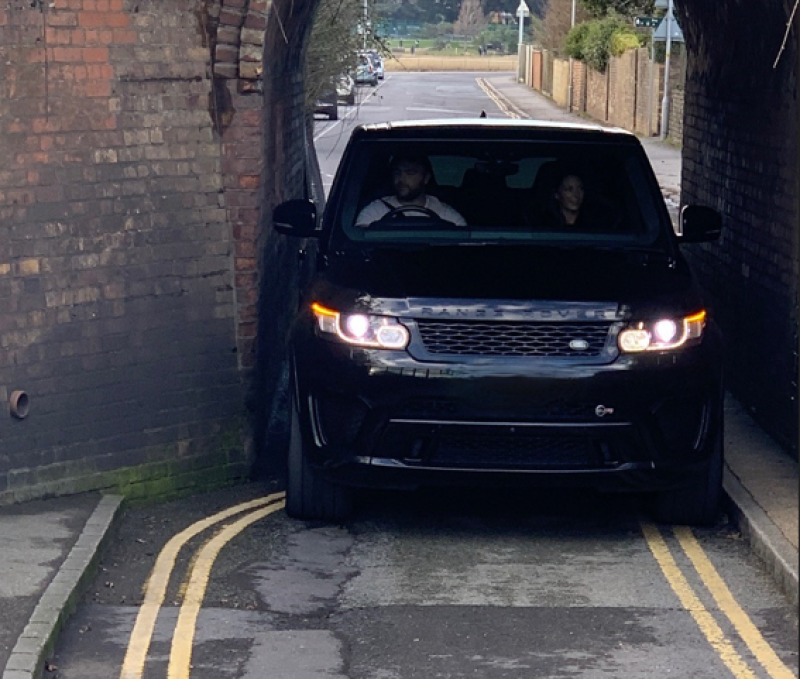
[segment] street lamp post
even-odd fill
[[[664,87],[662,103],[660,139],[665,140],[667,136],[667,130],[669,118],[669,86],[670,66],[671,46],[673,11],[673,0],[668,0],[667,12],[664,20],[666,27],[666,46],[664,76]]]
[[[368,0],[363,0],[363,48],[365,52],[367,48],[367,36],[368,14]]]
[[[572,112],[573,106],[573,58],[571,55],[569,59],[568,86],[568,111]],[[576,0],[572,0],[571,13],[571,29],[574,28],[576,19]]]
[[[523,66],[523,41],[524,19],[530,15],[530,11],[528,6],[524,0],[520,0],[519,6],[516,11],[516,15],[518,19],[519,30],[518,41],[518,68],[517,77],[519,82],[524,81]]]

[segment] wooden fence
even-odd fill
[[[652,62],[647,48],[630,50],[618,57],[612,57],[605,72],[600,72],[575,59],[572,65],[572,102],[569,101],[570,76],[569,59],[554,57],[553,52],[526,45],[524,82],[570,111],[585,114],[600,122],[624,128],[645,136],[659,135],[663,94],[664,65]],[[671,70],[669,124],[667,136],[680,141],[682,135],[683,101],[682,63],[678,62]]]

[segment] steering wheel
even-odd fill
[[[377,221],[382,222],[387,221],[405,216],[407,216],[433,219],[439,222],[444,222],[451,223],[443,219],[434,211],[424,206],[408,205],[401,205],[391,209]]]

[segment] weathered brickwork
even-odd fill
[[[587,85],[586,112],[594,119],[601,122],[606,122],[608,118],[608,106],[609,72],[602,73],[588,67],[587,72]]]
[[[0,400],[7,403],[13,390],[25,390],[31,402],[28,418],[0,420],[0,502],[112,486],[134,493],[163,492],[243,477],[253,467],[253,435],[261,448],[283,375],[285,335],[303,268],[297,266],[296,246],[272,234],[269,216],[276,201],[305,194],[312,171],[302,93],[302,50],[315,4],[257,0],[57,0],[51,3],[0,0],[0,143],[7,152],[0,185]],[[264,46],[272,56],[264,69]]]
[[[690,248],[718,312],[719,319],[727,335],[729,386],[778,440],[797,449],[798,248],[798,32],[796,19],[782,54],[777,58],[793,4],[790,0],[753,4],[725,0],[715,3],[698,3],[680,21],[690,49],[688,53],[684,122],[682,201],[709,204],[723,211],[726,227],[720,243]]]
[[[30,413],[26,419],[0,418],[0,502],[97,487],[163,486],[164,477],[174,478],[173,488],[223,474],[235,479],[248,471],[241,441],[241,384],[237,370],[231,238],[223,197],[221,157],[209,107],[209,51],[201,42],[195,1],[57,0],[44,4],[16,0],[0,3],[0,144],[5,151],[0,180],[0,401],[5,404],[11,390],[24,390],[30,398]]]
[[[668,131],[667,135],[670,139],[679,141],[683,139],[683,129],[684,111],[685,93],[683,87],[672,90],[669,109]]]

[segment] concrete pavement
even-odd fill
[[[65,498],[57,498],[0,508],[0,535],[3,539],[0,562],[0,668],[4,668],[2,679],[39,679],[45,661],[52,651],[59,631],[94,574],[102,549],[122,512],[123,498],[113,495],[88,494]],[[728,512],[794,606],[798,603],[798,464],[757,426],[740,404],[730,396],[726,402],[726,466],[724,482]],[[579,119],[514,79],[513,74],[495,74],[485,78],[498,97],[521,116],[566,121]],[[679,206],[680,172],[680,149],[648,138],[643,142],[668,200]]]

